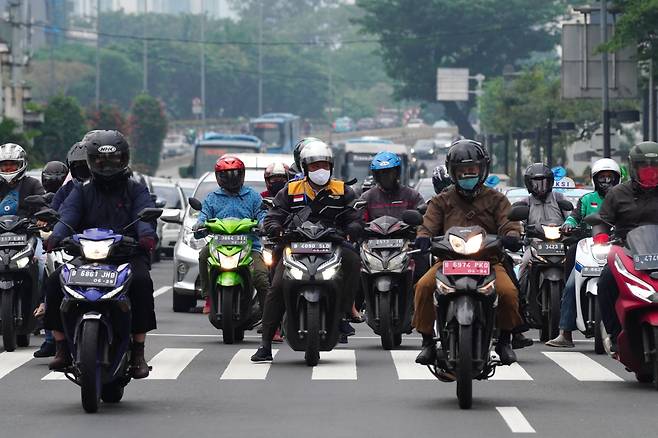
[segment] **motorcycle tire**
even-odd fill
[[[306,302],[306,340],[305,361],[308,366],[315,366],[319,363],[320,321],[321,318],[320,313],[320,302]]]
[[[29,347],[30,343],[30,333],[26,334],[16,336],[16,342],[18,347]]]
[[[17,343],[16,329],[14,321],[14,295],[12,291],[6,291],[1,294],[0,317],[2,324],[1,326],[4,350],[8,352],[12,352],[16,349]]]
[[[187,312],[196,305],[196,299],[192,294],[191,296],[180,294],[175,291],[174,290],[173,294],[173,311],[178,313],[181,312]]]
[[[395,342],[392,325],[392,317],[390,307],[390,294],[378,294],[377,298],[379,301],[379,332],[381,340],[381,345],[384,350],[390,350],[394,348]]]
[[[605,349],[603,341],[602,324],[599,305],[597,299],[594,307],[595,315],[594,340],[594,350],[596,354],[605,354]]]
[[[235,341],[240,342],[244,340],[245,330],[242,328],[237,328],[239,329],[235,329],[234,334]]]
[[[652,363],[653,373],[653,385],[656,390],[658,390],[658,353],[654,353],[652,358],[653,364]],[[654,351],[658,350],[658,327],[653,327],[653,341]]]
[[[117,382],[113,382],[103,385],[101,393],[101,398],[104,403],[116,403],[120,402],[124,394],[124,386]]]
[[[400,333],[394,335],[394,345],[395,347],[399,347],[401,345],[402,341],[402,334]]]
[[[549,289],[549,302],[550,306],[548,315],[549,319],[548,329],[549,335],[549,339],[555,339],[559,334],[560,313],[561,299],[561,292],[562,288],[560,284],[556,282],[550,282]]]
[[[98,364],[98,358],[99,354],[98,350],[99,336],[99,321],[93,320],[86,320],[83,326],[79,344],[79,353],[80,361],[78,365],[80,373],[79,380],[81,391],[81,398],[83,409],[88,413],[93,413],[97,411],[101,394],[101,379],[100,370]]]
[[[218,294],[221,300],[221,308],[220,308],[222,320],[222,330],[223,342],[226,344],[233,344],[235,341],[235,330],[233,316],[233,301],[234,295],[230,289],[222,289]]]
[[[471,325],[459,325],[458,343],[459,349],[457,357],[456,376],[456,390],[460,409],[470,409],[472,405],[472,392],[473,370],[473,331]]]

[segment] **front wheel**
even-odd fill
[[[124,386],[118,382],[112,382],[102,386],[101,399],[106,403],[116,403],[120,402],[124,394]]]
[[[307,323],[306,326],[306,339],[307,341],[305,353],[305,361],[308,366],[316,366],[319,362],[320,320],[320,307],[319,302],[306,302],[306,309],[307,313],[306,318]]]
[[[595,300],[594,310],[595,312],[594,340],[594,349],[596,354],[605,354],[605,349],[603,341],[602,324],[599,305],[597,297],[590,298]]]
[[[456,372],[457,382],[457,395],[460,409],[470,409],[472,405],[472,380],[473,360],[472,356],[473,352],[473,333],[471,325],[459,325],[458,351]]]
[[[392,328],[392,315],[390,309],[390,294],[378,294],[379,306],[379,330],[382,348],[385,350],[390,350],[394,348],[395,344],[395,337]]]
[[[6,291],[1,294],[0,313],[0,317],[2,324],[2,331],[3,343],[5,351],[10,352],[14,351],[16,349],[17,343],[16,329],[14,321],[14,295],[13,291]]]
[[[26,334],[16,336],[16,341],[18,346],[21,347],[29,347],[30,343],[30,333]]]
[[[81,339],[79,343],[80,355],[80,362],[78,366],[80,373],[80,382],[82,406],[87,413],[93,413],[97,411],[101,394],[101,379],[98,358],[99,328],[99,322],[87,320],[83,325]]]
[[[223,340],[225,344],[233,344],[235,341],[235,329],[233,317],[233,300],[234,296],[231,290],[221,289],[218,294],[218,298],[221,302],[222,332]]]
[[[653,327],[653,348],[654,352],[652,360],[653,360],[652,369],[653,367],[653,382],[654,388],[658,390],[658,327]]]
[[[549,298],[548,321],[548,333],[549,339],[555,339],[559,334],[560,313],[561,297],[561,288],[559,282],[550,282],[549,287]]]

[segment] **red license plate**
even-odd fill
[[[486,261],[460,260],[443,261],[443,275],[464,275],[485,276],[490,274],[490,262]]]

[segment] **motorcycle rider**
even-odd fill
[[[627,233],[638,226],[644,224],[658,224],[658,142],[646,141],[633,146],[629,152],[630,181],[625,182],[614,187],[607,193],[599,213],[602,220],[609,226],[614,226],[615,238],[625,239]],[[621,326],[615,310],[615,304],[619,294],[619,289],[610,269],[607,265],[603,270],[598,282],[598,300],[602,320],[609,336],[608,340],[612,353],[617,352],[616,343],[617,337],[621,331]],[[603,244],[609,241],[609,234],[596,226],[594,230],[594,243]]]
[[[481,226],[486,232],[500,236],[504,246],[517,251],[521,245],[520,240],[521,228],[518,222],[511,222],[507,217],[511,207],[509,202],[503,194],[483,185],[489,173],[490,161],[482,145],[476,141],[464,139],[454,142],[451,146],[446,159],[446,165],[454,186],[431,198],[422,224],[417,230],[416,247],[424,251],[431,247],[431,237],[444,234],[452,226]],[[501,330],[496,349],[503,364],[510,364],[516,361],[516,356],[510,345],[512,331],[521,325],[523,321],[519,313],[518,290],[501,261],[493,261],[496,274],[496,291],[498,295],[497,327]],[[437,353],[434,338],[435,309],[433,299],[433,295],[436,288],[436,272],[441,266],[441,260],[425,273],[415,286],[415,311],[412,324],[423,337],[422,350],[416,359],[417,363],[428,365],[433,363]]]
[[[578,199],[577,206],[561,227],[563,233],[570,234],[582,227],[588,225],[583,222],[584,217],[598,212],[602,205],[607,192],[613,187],[620,183],[621,177],[621,170],[619,165],[613,160],[609,158],[603,158],[594,163],[591,170],[591,177],[595,190]],[[576,307],[575,272],[574,268],[577,244],[573,244],[567,252],[565,265],[569,274],[562,296],[560,311],[560,333],[557,337],[546,342],[546,346],[573,348],[572,331],[576,330]]]
[[[303,179],[304,175],[302,166],[301,161],[301,154],[304,147],[309,143],[319,141],[323,141],[315,137],[305,137],[298,141],[294,147],[293,150],[294,163],[290,166],[289,171],[289,180]]]
[[[64,223],[69,225],[78,232],[90,228],[106,228],[119,231],[135,219],[140,211],[148,207],[154,207],[154,203],[146,186],[129,179],[130,146],[121,132],[110,130],[96,130],[85,136],[88,165],[92,179],[84,184],[76,184],[59,209],[62,222],[55,225],[53,232],[46,242],[46,250],[52,250],[71,232]],[[133,277],[129,292],[132,317],[131,373],[133,378],[140,379],[149,376],[149,368],[144,357],[144,345],[147,332],[156,328],[153,293],[153,285],[149,272],[150,255],[156,246],[157,233],[151,223],[139,221],[123,233],[138,240],[143,253],[133,256],[130,260]],[[46,281],[46,303],[45,328],[52,330],[56,341],[56,355],[49,365],[52,370],[64,370],[72,363],[60,316],[60,304],[63,297],[57,269]]]
[[[449,187],[452,183],[450,176],[445,165],[439,165],[434,168],[432,176],[432,183],[434,188],[435,194],[438,194]]]
[[[285,185],[287,183],[290,170],[289,166],[283,163],[273,163],[268,165],[264,172],[264,178],[267,190],[263,191],[261,194],[261,198],[273,198]]]
[[[26,216],[33,210],[23,202],[27,196],[34,195],[43,195],[45,192],[41,183],[36,179],[25,175],[28,166],[27,155],[25,151],[20,145],[12,143],[5,143],[0,146],[0,215],[11,215]]]
[[[50,206],[53,210],[58,210],[61,205],[71,192],[73,188],[76,184],[80,184],[88,180],[91,176],[87,162],[87,155],[86,146],[83,139],[83,141],[73,144],[67,154],[67,165],[72,179],[65,183],[55,194]],[[95,131],[92,131],[84,136],[86,137]]]
[[[305,176],[302,180],[291,181],[278,193],[274,200],[274,206],[267,215],[263,225],[269,236],[281,236],[287,228],[291,226],[296,214],[303,210],[310,211],[308,221],[326,223],[344,232],[350,239],[356,237],[362,231],[361,213],[352,208],[355,197],[353,190],[342,182],[331,178],[334,163],[333,152],[327,144],[319,140],[314,140],[305,144],[300,157],[300,163]],[[281,259],[277,264],[271,286],[266,297],[263,318],[263,329],[261,346],[251,359],[254,362],[272,361],[271,346],[272,338],[285,310],[282,281],[284,268]],[[360,258],[352,246],[345,242],[342,254],[343,287],[339,289],[344,293],[338,300],[347,315],[351,312],[355,290],[359,282]],[[345,325],[347,321],[342,321],[341,326]]]
[[[194,229],[197,234],[207,219],[215,218],[222,219],[230,217],[242,219],[247,218],[260,222],[264,219],[266,212],[262,207],[262,197],[250,187],[244,185],[245,171],[245,165],[239,158],[229,155],[224,155],[217,160],[215,167],[215,175],[218,187],[215,191],[209,193],[203,201],[202,210],[199,214]],[[268,271],[262,256],[262,246],[257,235],[251,233],[252,247],[252,276],[255,289],[256,288],[258,301],[262,309],[266,292],[269,286]],[[202,294],[206,298],[203,313],[209,313],[210,309],[208,259],[210,255],[210,250],[208,244],[199,252],[199,264],[200,282]]]

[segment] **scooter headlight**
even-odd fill
[[[611,246],[610,244],[596,244],[591,246],[591,253],[593,257],[597,262],[601,263],[605,263]]]
[[[92,260],[102,260],[108,257],[111,246],[114,242],[114,239],[106,239],[97,241],[93,240],[84,239],[80,239],[79,242],[81,246],[83,255],[85,259]]]
[[[366,262],[370,269],[374,271],[379,271],[384,270],[383,264],[381,260],[372,253],[362,248],[362,253],[364,256]]]
[[[492,294],[495,290],[495,280],[492,280],[492,281],[486,284],[479,288],[478,287],[478,292],[482,293],[483,294],[488,295]]]
[[[287,272],[288,272],[291,277],[295,280],[302,280],[304,274],[302,270],[293,266],[288,266]]]
[[[556,226],[552,226],[542,225],[542,228],[546,239],[551,240],[556,240],[560,239],[561,235],[560,227]]]
[[[642,300],[648,302],[653,302],[653,296],[657,293],[652,286],[648,284],[628,271],[619,257],[615,255],[614,265],[617,270],[622,276],[626,278],[626,284],[633,295]]]
[[[438,279],[437,278],[436,283],[437,289],[440,294],[444,295],[456,292],[456,288],[455,288],[444,283]]]
[[[389,260],[388,265],[388,270],[393,271],[399,270],[403,268],[404,267],[404,263],[406,259],[406,253],[402,252]]]
[[[454,251],[460,254],[467,255],[475,254],[480,250],[483,240],[483,234],[478,234],[473,236],[466,241],[458,236],[452,235],[449,236],[449,241]]]
[[[229,256],[224,254],[220,252],[218,252],[219,259],[221,268],[223,269],[230,270],[237,268],[241,257],[242,251],[241,251]]]
[[[322,279],[326,281],[330,280],[335,276],[338,271],[338,265],[334,265],[326,269],[321,272]]]
[[[30,258],[31,257],[25,256],[15,260],[16,265],[18,269],[22,269],[26,267],[29,264]]]

